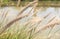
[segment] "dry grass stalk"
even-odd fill
[[[31,11],[36,7],[36,2],[33,6],[33,8],[27,13],[30,13],[31,15]],[[31,22],[31,21],[32,20],[28,21],[28,22],[23,25],[26,26]],[[29,3],[28,5],[30,6]],[[35,14],[35,13],[34,12],[34,14]],[[33,15],[32,14],[32,16],[33,16]]]
[[[48,39],[50,39],[51,38],[50,34],[54,27],[52,27],[48,34]],[[56,16],[55,16],[47,23],[49,23],[54,20]],[[54,26],[54,25],[53,24],[53,26]]]
[[[44,26],[40,28],[40,30],[33,34],[34,38],[37,34],[40,34],[38,33],[44,30],[46,30],[46,29],[51,27],[51,31],[55,25],[60,24],[60,20],[58,20],[54,19],[54,20],[46,25],[44,25]],[[50,32],[48,35],[48,38],[46,39],[50,38],[49,34],[50,36]]]
[[[42,18],[44,18],[48,17],[51,13],[48,13],[47,15]]]
[[[33,17],[32,19],[25,23],[24,25],[26,26],[31,22],[32,22],[33,19],[34,21]],[[33,16],[39,11],[34,11],[36,12],[32,14],[34,15],[31,16]],[[33,7],[28,13],[29,13],[33,10],[34,6]],[[40,18],[40,20],[41,20],[41,19]],[[33,23],[34,23],[34,22],[33,21]]]
[[[0,33],[1,34],[8,28],[14,23],[19,20],[29,15],[24,15],[26,16],[21,16],[9,22],[9,23],[4,26]]]
[[[42,17],[40,21],[39,20],[38,25],[46,18],[51,14],[49,12],[46,16]]]
[[[47,23],[49,23],[53,20],[54,20],[56,16],[55,16]]]
[[[41,18],[37,17],[33,17],[31,21],[30,19],[30,22],[35,23],[37,23],[39,25],[42,21],[44,19],[50,15],[51,14],[47,14],[47,15]]]
[[[20,12],[17,16],[21,15],[27,8],[31,6],[31,5],[36,3],[36,1],[34,1],[30,3],[21,10],[20,11]]]
[[[33,21],[34,24],[33,23],[29,28],[29,32],[28,30],[29,33],[33,28],[35,28],[35,31],[37,27],[41,22],[41,21],[46,18],[46,17],[50,15],[51,14],[47,14],[47,15],[43,17],[43,19],[40,19],[37,23],[36,21],[37,25],[35,27],[34,25],[35,25],[35,21],[34,23]],[[35,36],[36,30],[35,32],[32,36],[34,36],[35,38]],[[33,20],[34,21],[32,18],[30,21],[30,23],[32,19]],[[35,19],[36,19],[36,18],[35,17]],[[28,25],[28,22],[27,23]]]
[[[30,6],[32,4],[28,4],[28,6],[24,7],[22,10],[21,14],[19,13],[17,16],[18,18],[19,14],[21,15],[23,13],[25,8],[28,9],[26,7]],[[28,25],[30,21],[29,21],[25,23],[24,26],[27,26]],[[31,13],[31,11],[32,11],[34,7],[33,8],[27,13]],[[16,22],[15,22],[16,24],[18,23]],[[17,0],[19,1],[21,0]]]
[[[43,20],[37,17],[34,18],[33,18],[24,24],[25,26],[29,24],[30,23],[36,23],[38,21],[35,21],[39,19],[40,21]],[[32,15],[33,16],[35,13]],[[36,18],[37,18],[37,19],[36,20]]]
[[[47,23],[49,23],[54,20],[56,16],[55,16]],[[54,27],[52,27],[48,34],[48,37],[51,31],[52,31]]]
[[[49,24],[42,26],[44,27],[41,27],[39,31],[35,33],[39,33],[41,31],[46,30],[46,29],[51,27],[52,29],[55,25],[60,24],[60,20],[53,20],[52,22],[48,23]]]
[[[25,7],[21,10],[24,11],[23,9],[27,8],[28,7],[32,4],[33,4],[33,2],[31,3],[30,3]],[[33,7],[34,9],[37,5],[38,4],[34,4],[32,9],[27,13],[30,13],[33,9]],[[30,23],[28,22],[23,25],[28,25]],[[38,2],[36,0],[34,2]],[[19,12],[18,16],[20,14]],[[23,12],[22,11],[22,13],[23,13]]]
[[[34,1],[28,4],[28,5],[23,8],[17,16],[21,15],[27,8],[33,4],[37,3],[35,2],[37,1]],[[28,12],[30,13],[32,11],[34,7]]]

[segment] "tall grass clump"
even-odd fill
[[[20,12],[20,14],[17,14],[21,16],[17,16],[16,19],[15,19],[7,23],[7,24],[4,25],[3,26],[1,25],[2,28],[0,28],[0,39],[33,39],[32,35],[33,36],[33,33],[35,32],[35,28],[34,27],[30,29],[28,29],[29,26],[26,25],[22,25],[22,28],[20,24],[20,22],[17,21],[23,19],[24,17],[27,17],[29,14],[26,15],[21,15],[21,13],[23,13],[25,9],[26,10],[26,8],[28,8],[31,4],[36,3],[36,1],[33,2],[27,5],[29,5],[22,9]],[[5,20],[8,12],[5,15],[3,14],[3,17],[2,17],[3,18],[3,22],[0,23],[3,24]],[[17,29],[15,28],[14,27],[17,27]],[[16,23],[19,23],[16,25]],[[21,28],[18,28],[18,27],[21,27]],[[17,30],[16,32],[15,30]],[[17,22],[15,23],[15,22]],[[6,22],[5,22],[6,23]],[[13,28],[12,27],[13,27]],[[28,29],[28,30],[27,29]]]
[[[3,14],[0,15],[1,16],[1,19],[0,19],[1,21],[0,21],[0,39],[51,39],[52,38],[53,34],[51,35],[51,31],[53,30],[55,26],[60,24],[60,19],[57,19],[57,17],[56,16],[52,17],[50,20],[49,19],[47,19],[51,15],[51,13],[48,13],[47,15],[44,16],[41,16],[41,17],[37,16],[38,10],[37,10],[38,0],[35,0],[33,2],[31,2],[28,5],[25,6],[20,10],[20,12],[16,15],[15,19],[14,19],[10,21],[8,20],[7,15],[8,15],[9,11],[6,12],[7,13],[3,12]],[[28,14],[25,14],[23,15],[24,11],[31,6],[34,7],[29,12],[27,12]],[[17,7],[19,7],[19,3],[22,1],[18,0]],[[58,30],[54,32],[54,35],[56,32],[60,30]],[[44,11],[46,8],[43,10],[41,9],[41,10]],[[33,10],[33,13],[30,12]],[[24,21],[21,23],[22,20]],[[29,16],[32,18],[29,18]],[[47,23],[47,20],[49,20]],[[44,21],[46,24],[44,24]],[[40,14],[42,14],[41,12]],[[28,20],[27,18],[29,18]],[[46,34],[46,33],[48,33]],[[45,14],[45,13],[44,13]],[[25,19],[24,18],[25,18]],[[23,20],[24,19],[24,20]],[[47,20],[46,20],[47,19]],[[24,20],[25,20],[25,21]],[[48,31],[47,30],[48,30]],[[45,35],[45,36],[44,36]]]

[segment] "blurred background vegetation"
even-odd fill
[[[20,1],[18,0],[0,0],[0,6],[16,6],[18,1]],[[60,0],[39,0],[38,3],[39,7],[41,4],[48,4],[46,5],[52,4],[60,4],[59,1],[60,3]],[[20,5],[24,6],[28,4],[28,3],[33,1],[35,0],[20,0],[21,1],[20,4]]]

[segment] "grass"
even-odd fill
[[[46,18],[51,14],[48,14],[42,18],[44,18],[36,23],[35,23],[35,21],[32,22],[32,20],[34,20],[36,18],[36,16],[34,16],[34,13],[32,17],[35,17],[35,18],[30,19],[30,21],[25,22],[23,25],[20,25],[20,22],[18,21],[12,25],[11,25],[11,27],[9,27],[8,29],[0,35],[0,39],[47,39],[48,37],[45,38],[41,36],[40,36],[41,34],[40,34],[41,32],[40,31],[43,31],[46,30],[46,28],[49,28],[48,26],[50,26],[52,27],[59,22],[59,20],[54,22],[56,16],[55,16],[50,20],[47,25],[43,25],[46,26],[47,26],[42,28],[42,30],[39,31],[40,30],[36,31],[36,30],[39,24]],[[7,21],[5,20],[8,14],[4,14],[2,18],[3,18],[3,21]],[[51,31],[50,30],[48,35],[49,36],[50,33]],[[32,23],[31,25],[30,23]],[[2,25],[0,25],[1,27]],[[8,10],[7,13],[8,13]],[[3,22],[2,23],[3,24]],[[36,25],[36,24],[38,24]],[[2,29],[4,29],[2,28]],[[36,13],[35,14],[36,14]],[[23,18],[22,19],[23,19]],[[20,19],[21,20],[21,19]],[[37,20],[37,19],[36,19]],[[5,23],[6,23],[6,22]],[[4,27],[4,26],[3,27]],[[17,28],[17,29],[16,29]],[[40,32],[40,33],[39,32]]]
[[[53,28],[56,25],[60,24],[60,20],[59,19],[55,19],[56,16],[55,16],[51,20],[49,20],[49,22],[46,24],[45,25],[42,25],[42,26],[40,25],[50,15],[52,15],[50,13],[45,16],[44,16],[40,18],[36,15],[37,14],[37,10],[36,10],[33,12],[33,15],[31,16],[31,19],[30,19],[24,22],[23,24],[20,24],[21,22],[20,21],[25,18],[26,19],[26,17],[30,16],[32,10],[27,13],[30,13],[30,14],[27,14],[27,15],[22,15],[22,13],[31,5],[29,4],[21,10],[21,12],[17,15],[16,19],[14,19],[12,21],[8,22],[9,20],[5,18],[7,17],[8,14],[8,11],[6,13],[5,12],[2,14],[2,16],[0,20],[2,20],[2,21],[0,21],[0,39],[49,39],[50,37],[48,37],[50,34],[51,31],[52,31]],[[51,28],[51,30],[50,31],[48,31],[48,35],[47,36],[45,35],[45,37],[44,37],[44,33],[47,34],[44,31],[48,29]],[[37,5],[32,6],[33,8],[32,9],[36,9],[36,7]],[[32,2],[31,4],[34,4],[35,2]],[[42,11],[43,12],[46,8]],[[18,16],[19,15],[19,16]],[[46,21],[45,21],[46,22]],[[40,28],[39,28],[40,27]],[[39,30],[38,30],[39,29]],[[58,31],[59,31],[59,30]],[[57,32],[57,31],[56,31]]]
[[[3,32],[6,28],[4,28],[5,27],[3,24],[4,23],[4,21],[7,21],[5,20],[6,19],[7,13],[9,12],[7,11],[7,13],[6,14],[2,14],[2,18],[3,19],[2,22],[0,22],[2,25],[0,25],[2,28],[0,28],[1,31],[0,32],[2,31],[3,32],[3,34],[0,35],[0,39],[32,39],[33,37],[32,36],[34,32],[33,31],[36,31],[33,28],[27,30],[27,29],[29,26],[28,26],[27,25],[25,26],[25,25],[22,25],[23,26],[19,25],[20,23],[19,22],[18,23],[16,22],[16,23],[14,23],[13,25],[11,25],[13,22],[15,22],[16,20],[9,23],[7,24],[7,28],[10,24],[12,27],[9,27],[8,30],[6,30],[5,32]],[[23,16],[21,15],[21,18],[23,18]],[[16,18],[17,20],[20,20]],[[18,28],[20,26],[21,28]],[[16,27],[19,29],[16,29]],[[6,24],[7,22],[5,22]],[[17,30],[16,32],[15,30]],[[4,30],[2,31],[2,30]],[[30,12],[29,12],[30,13]],[[19,17],[18,17],[19,18]],[[2,26],[3,25],[3,26]],[[18,27],[17,27],[18,26]]]

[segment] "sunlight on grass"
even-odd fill
[[[51,15],[51,14],[46,14],[44,17],[42,16],[42,17],[40,17],[42,15],[42,13],[40,13],[40,16],[37,15],[37,16],[35,16],[33,15],[33,16],[31,16],[31,18],[29,18],[29,22],[26,16],[25,19],[23,18],[22,19],[14,23],[13,25],[11,25],[12,26],[7,29],[2,35],[0,35],[0,39],[49,39],[50,37],[51,39],[58,39],[59,37],[58,37],[59,35],[57,32],[54,37],[54,34],[51,33],[50,30],[52,27],[54,27],[54,24],[55,26],[57,25],[55,25],[56,22],[58,24],[59,23],[59,17],[56,17],[57,15],[55,16],[54,14],[53,17],[51,19],[48,19],[49,15]],[[0,21],[0,29],[2,29],[6,23],[8,23],[9,21],[12,21],[7,19],[9,19],[9,17],[7,18],[8,15],[9,13],[9,11],[6,12],[6,13],[3,14],[0,14],[0,16],[2,16],[0,17],[1,18],[0,20],[3,19],[2,21]],[[48,23],[47,24],[44,24],[44,22],[46,23],[46,21],[48,21]],[[15,15],[11,17],[14,17]],[[14,19],[14,18],[11,18],[11,19]],[[22,21],[25,21],[25,22],[22,22]],[[45,29],[48,28],[48,30]],[[38,14],[37,12],[36,14]],[[48,20],[46,20],[47,18]],[[44,11],[44,10],[42,12]],[[49,26],[51,26],[49,27]],[[44,32],[46,32],[44,33]],[[52,9],[53,10],[53,9]],[[47,10],[46,11],[47,11]],[[18,12],[17,12],[18,13]],[[15,14],[15,13],[14,13]],[[33,13],[34,14],[34,13]],[[31,15],[31,14],[30,14]],[[10,15],[11,16],[11,15]],[[17,15],[16,15],[17,16]],[[29,16],[28,16],[29,17]],[[1,17],[2,17],[2,18]],[[23,20],[24,19],[24,20]],[[48,21],[49,20],[49,21]],[[22,23],[21,22],[22,22]],[[41,24],[41,25],[40,24]],[[44,25],[43,24],[44,24]],[[58,31],[58,30],[57,30]],[[50,32],[50,33],[49,32]],[[49,33],[49,34],[48,33]],[[55,37],[56,36],[56,37]]]

